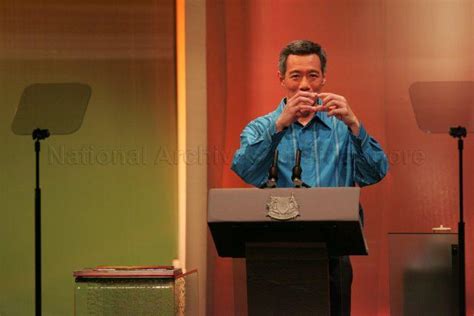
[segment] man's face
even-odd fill
[[[289,55],[286,62],[286,73],[282,74],[278,72],[281,84],[287,91],[287,98],[291,98],[293,96],[299,91],[320,92],[325,83],[325,77],[322,71],[319,55],[314,54],[309,55]]]

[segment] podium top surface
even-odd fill
[[[360,189],[356,187],[339,187],[337,188],[322,188],[238,189],[213,189],[209,190],[208,209],[208,222],[219,256],[236,258],[245,257],[247,243],[323,243],[327,245],[328,253],[335,256],[344,255],[367,255],[368,251],[359,212],[359,201]],[[283,218],[278,218],[279,215],[293,215]],[[275,206],[274,200],[279,200]]]

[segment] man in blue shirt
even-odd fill
[[[241,144],[234,157],[232,168],[243,180],[258,187],[265,185],[276,149],[278,152],[278,187],[293,187],[292,170],[295,163],[295,153],[300,149],[301,153],[302,182],[311,187],[365,186],[379,182],[385,175],[388,169],[387,158],[380,146],[367,132],[352,110],[347,100],[342,96],[332,93],[322,91],[326,81],[326,55],[321,45],[309,41],[299,40],[290,43],[281,51],[279,61],[279,81],[287,93],[275,111],[254,120],[245,127],[241,135]],[[350,315],[350,291],[352,280],[352,268],[348,257],[330,258],[330,281],[331,315]]]

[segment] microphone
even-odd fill
[[[295,188],[299,188],[304,187],[309,188],[309,186],[302,181],[301,176],[302,172],[301,163],[301,150],[297,148],[295,159],[295,165],[292,170],[292,176],[291,178],[294,184]]]
[[[278,179],[278,170],[277,166],[278,160],[278,150],[275,150],[275,151],[272,164],[269,170],[269,174],[268,179],[261,187],[262,188],[276,188],[276,184]]]

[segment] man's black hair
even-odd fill
[[[279,70],[281,75],[284,76],[287,68],[286,63],[289,55],[301,55],[299,56],[307,55],[316,54],[320,60],[322,73],[325,74],[327,58],[324,50],[321,45],[308,40],[297,40],[291,42],[281,50],[279,58]]]

